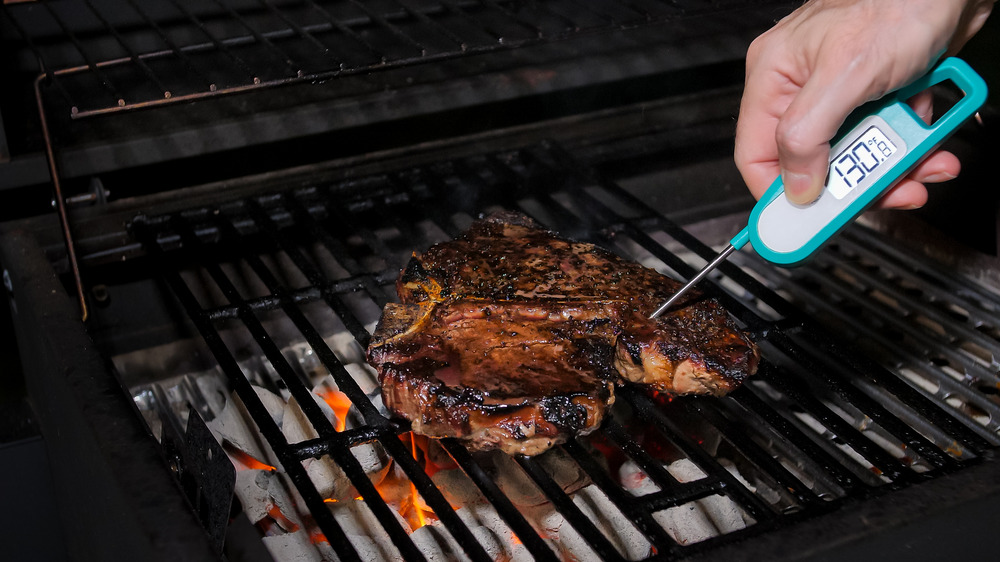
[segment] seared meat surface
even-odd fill
[[[725,394],[757,370],[758,350],[717,302],[693,291],[671,311],[652,321],[647,316],[681,286],[676,281],[591,244],[562,239],[521,214],[499,213],[475,222],[462,236],[414,255],[396,282],[401,305],[387,305],[369,349],[369,361],[380,373],[386,406],[412,422],[414,431],[435,437],[452,436],[464,439],[473,449],[499,448],[512,453],[535,454],[572,435],[584,434],[596,428],[613,399],[612,383],[622,378],[674,394]]]
[[[653,321],[647,316],[681,287],[680,283],[651,269],[625,259],[592,244],[565,240],[516,213],[499,213],[475,223],[458,239],[434,246],[424,253],[413,257],[398,279],[397,290],[403,302],[441,302],[456,298],[479,299],[492,302],[532,299],[559,299],[584,302],[617,300],[625,304],[629,313],[619,344],[615,365],[626,380],[653,386],[662,391],[677,394],[723,394],[732,390],[756,370],[758,355],[756,347],[717,302],[693,290],[670,311]]]
[[[392,412],[410,420],[414,432],[433,437],[454,437],[464,440],[471,449],[500,449],[512,454],[537,454],[573,435],[585,435],[598,427],[614,398],[614,383],[617,375],[613,367],[614,342],[621,329],[625,308],[619,303],[540,301],[490,303],[474,299],[446,303],[388,304],[369,348],[369,360],[380,369],[384,403]]]

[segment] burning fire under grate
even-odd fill
[[[748,254],[740,255],[704,285],[760,343],[763,362],[757,375],[726,398],[667,397],[633,387],[622,388],[610,417],[597,432],[530,459],[470,453],[454,440],[430,441],[411,435],[405,423],[387,417],[363,352],[383,306],[395,298],[395,277],[412,252],[452,238],[483,213],[503,209],[521,211],[566,236],[598,244],[679,278],[691,275],[715,251],[617,185],[582,165],[557,145],[548,143],[498,153],[450,158],[346,180],[301,183],[222,204],[136,220],[132,230],[147,252],[150,275],[167,286],[218,367],[132,387],[134,400],[182,474],[212,471],[231,489],[274,556],[352,559],[466,557],[473,560],[522,559],[632,559],[689,557],[843,508],[853,500],[875,497],[978,464],[999,445],[1000,297],[913,259],[863,227],[854,227],[812,263],[797,270],[778,270]],[[228,496],[220,503],[206,493],[198,511],[211,533],[229,518]],[[237,474],[189,460],[224,452]],[[135,381],[139,363],[130,355],[115,358],[117,369]],[[207,442],[198,453],[177,450],[198,441]]]

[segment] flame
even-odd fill
[[[424,516],[422,506],[419,504],[422,503],[422,499],[418,493],[415,486],[411,480],[410,485],[410,502],[416,515],[418,523],[415,529],[426,525],[426,520]],[[411,452],[415,460],[419,461],[417,441],[414,434],[410,432]]]
[[[412,433],[408,434],[411,442],[411,450],[415,460],[422,465],[428,476],[433,477],[438,471],[448,469],[454,469],[458,467],[457,463],[448,455],[442,454],[432,455],[431,450],[431,446],[436,446],[436,442],[425,436]],[[420,453],[418,456],[418,449]]]
[[[237,448],[226,444],[224,448],[229,456],[234,465],[237,470],[266,470],[272,472],[276,472],[277,468],[260,461],[248,454]]]
[[[328,539],[325,536],[321,531],[317,530],[313,530],[310,534],[310,541],[314,544],[325,543],[329,543]]]
[[[415,517],[416,523],[412,528],[415,530],[426,525],[427,523],[422,504],[422,500],[415,487],[411,481],[410,488],[410,494],[409,498],[410,510]]]
[[[268,515],[276,522],[278,523],[281,528],[290,533],[298,530],[299,526],[285,516],[277,505],[272,505],[268,511]]]
[[[393,506],[413,530],[426,525],[436,520],[434,512],[424,501],[416,487],[406,476],[398,466],[394,466],[376,486],[376,488],[383,500]],[[408,444],[411,453],[416,461],[422,465],[426,464],[426,455],[422,451],[419,440],[413,438],[410,432],[399,437],[403,442]]]
[[[336,416],[336,429],[338,432],[343,431],[346,427],[347,415],[353,403],[346,394],[338,390],[319,391],[320,396],[331,408]]]

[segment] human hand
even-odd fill
[[[990,13],[994,0],[811,0],[756,39],[748,49],[746,81],[736,132],[735,161],[752,194],[759,199],[780,173],[789,201],[799,204],[810,203],[821,194],[829,163],[830,141],[851,111],[868,101],[878,99],[920,77],[943,55],[954,54],[980,29]],[[928,200],[925,184],[949,180],[959,175],[959,159],[946,151],[936,151],[879,201],[879,208],[918,208]],[[910,101],[916,112],[929,122],[933,105],[928,91]]]

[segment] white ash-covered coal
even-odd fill
[[[136,401],[154,428],[168,411],[183,423],[189,410],[184,404],[195,404],[237,471],[235,495],[249,520],[259,529],[264,544],[276,560],[336,560],[335,554],[304,505],[302,498],[242,403],[217,370],[210,370],[135,389]],[[479,543],[495,560],[520,560],[530,556],[524,545],[473,482],[437,441],[407,433],[399,436]],[[350,449],[383,501],[391,507],[397,521],[428,560],[466,560],[461,548],[378,441],[357,444]],[[553,551],[566,560],[591,560],[596,556],[584,538],[562,515],[515,459],[500,452],[478,454],[475,461],[486,469],[500,489]],[[625,559],[640,560],[654,554],[650,542],[561,447],[534,458]],[[303,466],[328,508],[364,560],[397,560],[400,555],[384,529],[339,465],[327,456],[304,460]],[[690,544],[746,527],[754,522],[729,497],[711,496],[656,512],[653,519],[679,544]],[[269,414],[289,443],[300,443],[320,436],[266,359],[251,357],[239,364]],[[339,432],[363,426],[361,416],[307,344],[296,344],[283,349],[283,354],[311,385],[311,396],[325,418]],[[384,414],[378,383],[355,340],[346,332],[324,339],[374,405]],[[660,490],[634,462],[625,459],[612,463],[599,448],[584,443],[594,458],[614,474],[621,488],[638,497]],[[706,477],[693,462],[672,452],[663,459],[663,467],[679,482],[691,482]],[[731,462],[727,468],[752,491],[760,484],[750,484]]]

